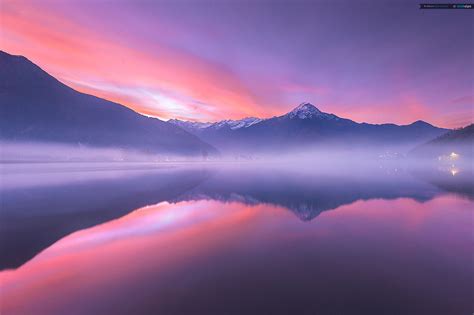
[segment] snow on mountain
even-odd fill
[[[214,130],[218,130],[224,128],[229,128],[235,130],[242,128],[246,128],[262,121],[263,120],[255,117],[249,117],[239,120],[226,120],[215,122],[197,122],[185,121],[173,119],[167,121],[171,123],[190,131],[199,131],[204,130],[208,128]]]
[[[183,128],[186,129],[190,128],[191,129],[203,129],[208,127],[214,124],[215,123],[209,122],[197,122],[187,121],[183,121],[176,119],[169,119],[168,122]]]
[[[387,147],[408,148],[417,145],[442,134],[445,130],[420,121],[409,125],[381,124],[358,123],[354,121],[328,113],[323,112],[310,103],[304,102],[285,114],[266,119],[262,119],[250,117],[239,120],[224,120],[213,123],[197,123],[177,121],[169,121],[181,126],[217,148],[223,152],[235,155],[277,152],[282,148],[288,151],[315,146],[331,145],[335,143],[346,149],[370,145],[377,147]]]
[[[266,120],[254,117],[249,117],[238,120],[233,120],[229,119],[216,122],[196,122],[173,119],[167,121],[193,133],[200,132],[207,130],[211,130],[215,131],[227,128],[235,130],[246,128]],[[312,119],[314,118],[330,120],[339,120],[340,118],[335,115],[322,112],[316,107],[310,103],[304,102],[288,113],[280,117],[287,117],[291,119]]]
[[[332,114],[329,114],[322,112],[316,107],[310,103],[304,102],[290,112],[283,116],[289,117],[291,119],[299,118],[300,119],[308,119],[315,118],[332,119],[337,120],[340,118]]]
[[[258,118],[252,117],[248,117],[240,120],[226,120],[213,124],[211,127],[218,129],[228,126],[230,129],[234,130],[248,127],[262,121],[263,120]]]

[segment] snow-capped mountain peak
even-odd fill
[[[306,102],[302,103],[286,115],[291,118],[297,118],[295,117],[302,119],[310,118],[324,114],[316,107],[310,103]]]
[[[338,120],[340,119],[336,115],[325,113],[321,111],[315,106],[310,103],[304,102],[290,112],[283,116],[289,117],[291,119],[307,119],[318,118],[330,120]]]
[[[200,134],[204,132],[224,130],[228,129],[233,130],[244,129],[259,123],[265,120],[257,117],[248,117],[238,120],[229,119],[215,122],[200,122],[186,121],[175,119],[168,120],[168,122],[176,125],[192,133]],[[334,120],[336,121],[341,119],[338,116],[320,111],[317,107],[307,102],[303,102],[291,111],[283,116],[279,116],[280,118],[301,119],[313,119]]]

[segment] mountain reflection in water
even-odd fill
[[[56,184],[16,180],[18,172],[10,174],[12,180],[2,187],[2,221],[11,223],[2,231],[2,254],[6,248],[10,251],[2,263],[10,269],[0,272],[1,314],[122,314],[257,313],[358,313],[411,314],[438,313],[461,314],[472,309],[472,196],[464,181],[458,190],[451,177],[444,182],[445,173],[394,171],[390,169],[357,170],[353,172],[301,171],[273,168],[226,167],[218,169],[198,166],[147,170],[96,172],[89,178],[74,179],[69,172],[58,172]]]

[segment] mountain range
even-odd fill
[[[69,144],[100,148],[115,148],[126,151],[137,151],[147,154],[169,156],[205,156],[217,154],[217,150],[194,135],[170,123],[154,118],[144,116],[122,105],[76,91],[62,83],[22,56],[16,56],[0,51],[0,140],[5,141],[35,143],[39,142]]]
[[[340,117],[333,114],[322,112],[315,106],[309,103],[302,103],[291,111],[283,115],[265,119],[252,117],[239,120],[228,120],[212,123],[200,123],[184,121],[174,119],[168,121],[198,136],[203,140],[225,152],[244,152],[248,153],[263,152],[277,152],[282,149],[303,149],[322,148],[332,146],[336,146],[344,148],[357,148],[374,147],[381,149],[399,147],[410,149],[420,144],[446,133],[447,129],[439,128],[423,121],[417,121],[408,125],[358,123],[352,120]]]
[[[419,145],[445,134],[449,130],[436,127],[424,121],[417,121],[408,125],[358,123],[352,120],[321,111],[315,106],[309,103],[302,103],[291,111],[282,115],[269,118],[250,117],[239,120],[225,120],[211,123],[185,121],[176,119],[165,121],[144,116],[122,105],[76,91],[57,80],[25,57],[12,55],[0,50],[0,125],[0,141],[35,143],[56,143],[97,148],[113,148],[125,151],[136,151],[154,156],[217,157],[221,152],[227,154],[252,154],[283,152],[288,153],[314,149],[337,147],[346,149],[373,148],[380,150],[394,148],[410,150]]]

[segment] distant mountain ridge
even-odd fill
[[[232,126],[227,119],[221,122],[200,124],[195,122],[189,122],[178,120],[169,121],[197,135],[207,142],[226,152],[244,152],[251,153],[285,149],[292,149],[314,147],[324,147],[330,145],[338,145],[342,147],[360,147],[371,145],[387,147],[394,146],[403,146],[410,148],[434,138],[448,131],[447,129],[439,128],[420,120],[408,125],[358,123],[349,119],[343,118],[333,114],[323,112],[310,103],[304,102],[286,114],[266,119],[254,118],[232,121]]]
[[[467,141],[471,142],[474,141],[474,124],[471,124],[465,127],[453,130],[429,142],[432,143],[440,143],[459,142],[463,142]]]
[[[176,119],[170,119],[169,122],[193,133],[199,133],[207,129],[219,130],[224,128],[228,128],[232,130],[238,130],[236,129],[246,128],[266,120],[268,119],[253,117],[248,117],[238,120],[231,120],[231,119],[214,122],[204,122],[188,121]],[[290,112],[285,115],[291,118],[298,118],[303,119],[317,117],[329,119],[340,119],[336,115],[323,113],[312,104],[304,102]]]
[[[411,153],[414,156],[437,158],[444,156],[447,156],[452,153],[456,154],[460,159],[474,157],[474,124],[471,124],[466,127],[450,131],[415,148]]]
[[[137,113],[122,105],[79,92],[63,84],[24,57],[11,55],[0,50],[0,140],[4,141],[37,142],[44,142],[87,146],[101,148],[116,148],[123,151],[132,150],[152,155],[198,157],[217,154],[217,150],[194,135],[174,125],[155,118],[150,118]]]
[[[209,128],[210,129],[219,130],[224,128],[228,128],[232,130],[240,129],[241,128],[245,128],[260,122],[264,119],[253,117],[249,117],[238,120],[224,120],[216,122],[198,122],[186,121],[175,119],[171,119],[167,121],[178,126],[193,133],[199,133],[199,131]]]

